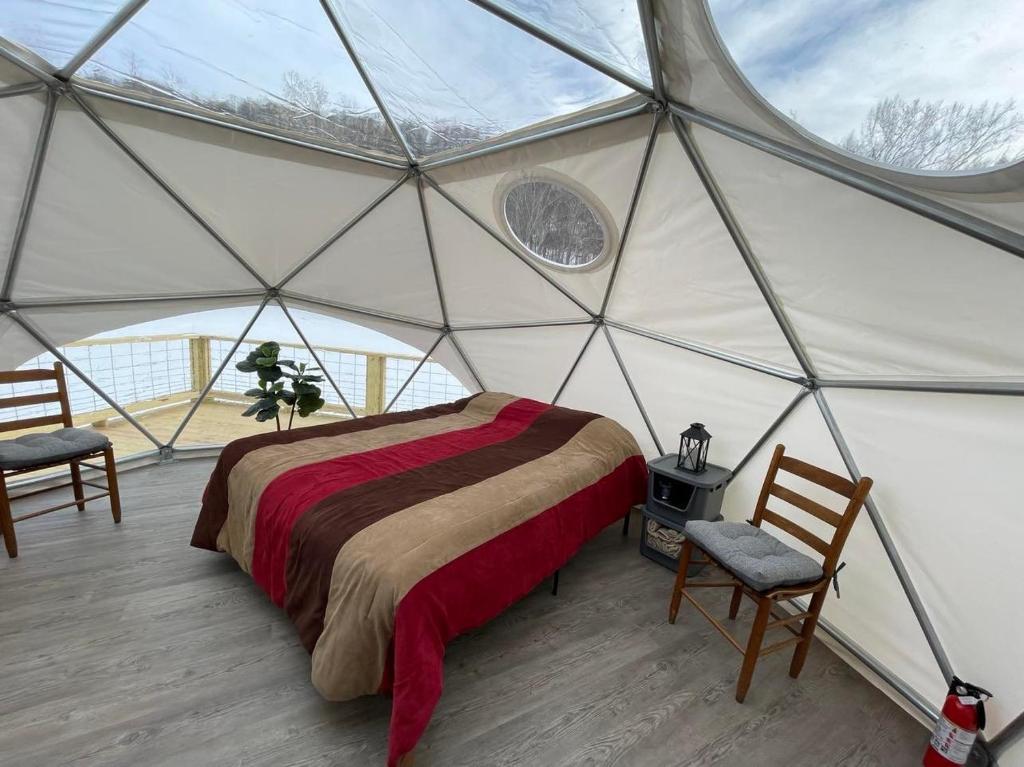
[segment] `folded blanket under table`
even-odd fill
[[[224,448],[207,486],[192,545],[229,553],[291,618],[305,647],[312,653],[312,682],[327,699],[342,700],[380,691],[393,694],[388,764],[411,752],[426,727],[441,692],[444,648],[452,638],[493,618],[564,564],[585,542],[645,498],[646,465],[633,436],[611,419],[504,394],[483,393],[447,405],[242,438]]]

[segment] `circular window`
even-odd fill
[[[916,171],[947,174],[982,171],[1024,160],[1024,50],[1019,32],[1024,26],[1024,4],[995,0],[978,0],[967,8],[946,0],[913,0],[899,3],[834,0],[798,4],[777,0],[755,3],[736,0],[707,0],[718,33],[739,70],[761,97],[796,124],[849,154],[883,165]]]
[[[525,251],[548,264],[567,269],[576,269],[592,266],[606,255],[610,248],[609,228],[599,211],[577,191],[566,183],[547,177],[528,176],[519,178],[506,186],[499,201],[503,221],[509,232]]]

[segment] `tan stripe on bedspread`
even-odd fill
[[[313,683],[327,699],[342,700],[376,692],[381,681],[398,603],[418,581],[454,559],[535,516],[601,479],[638,451],[634,438],[614,421],[602,418],[590,422],[562,447],[542,457],[491,478],[394,513],[357,533],[343,546],[335,561],[324,627],[313,653]]]
[[[218,548],[231,554],[245,572],[251,574],[255,526],[260,497],[266,488],[275,478],[292,469],[330,459],[391,446],[426,437],[481,425],[492,421],[500,410],[517,398],[507,394],[485,393],[475,398],[459,413],[405,423],[389,425],[370,430],[264,447],[247,454],[231,470],[228,480],[228,514],[217,540]]]

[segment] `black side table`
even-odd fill
[[[708,463],[705,471],[698,474],[676,468],[677,454],[671,454],[649,461],[648,495],[646,505],[642,509],[642,524],[640,550],[643,555],[675,572],[678,567],[678,558],[684,537],[683,532],[686,522],[693,519],[716,520],[721,518],[720,512],[725,490],[732,477],[730,470]],[[696,574],[703,566],[699,564],[689,567],[689,574]]]

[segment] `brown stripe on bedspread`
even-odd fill
[[[401,510],[477,483],[539,458],[559,448],[599,415],[559,408],[545,411],[528,428],[515,438],[402,473],[362,484],[333,495],[317,503],[299,518],[292,530],[286,574],[287,592],[285,609],[297,627],[304,645],[311,653],[322,630],[335,560],[343,545],[359,531]]]
[[[236,440],[226,445],[221,454],[204,492],[202,508],[191,541],[192,546],[217,551],[217,538],[227,517],[229,505],[228,490],[228,479],[232,470],[239,461],[252,451],[273,445],[288,444],[308,439],[353,433],[388,425],[406,423],[461,412],[478,394],[453,402],[421,409],[373,416],[284,431],[273,431]]]

